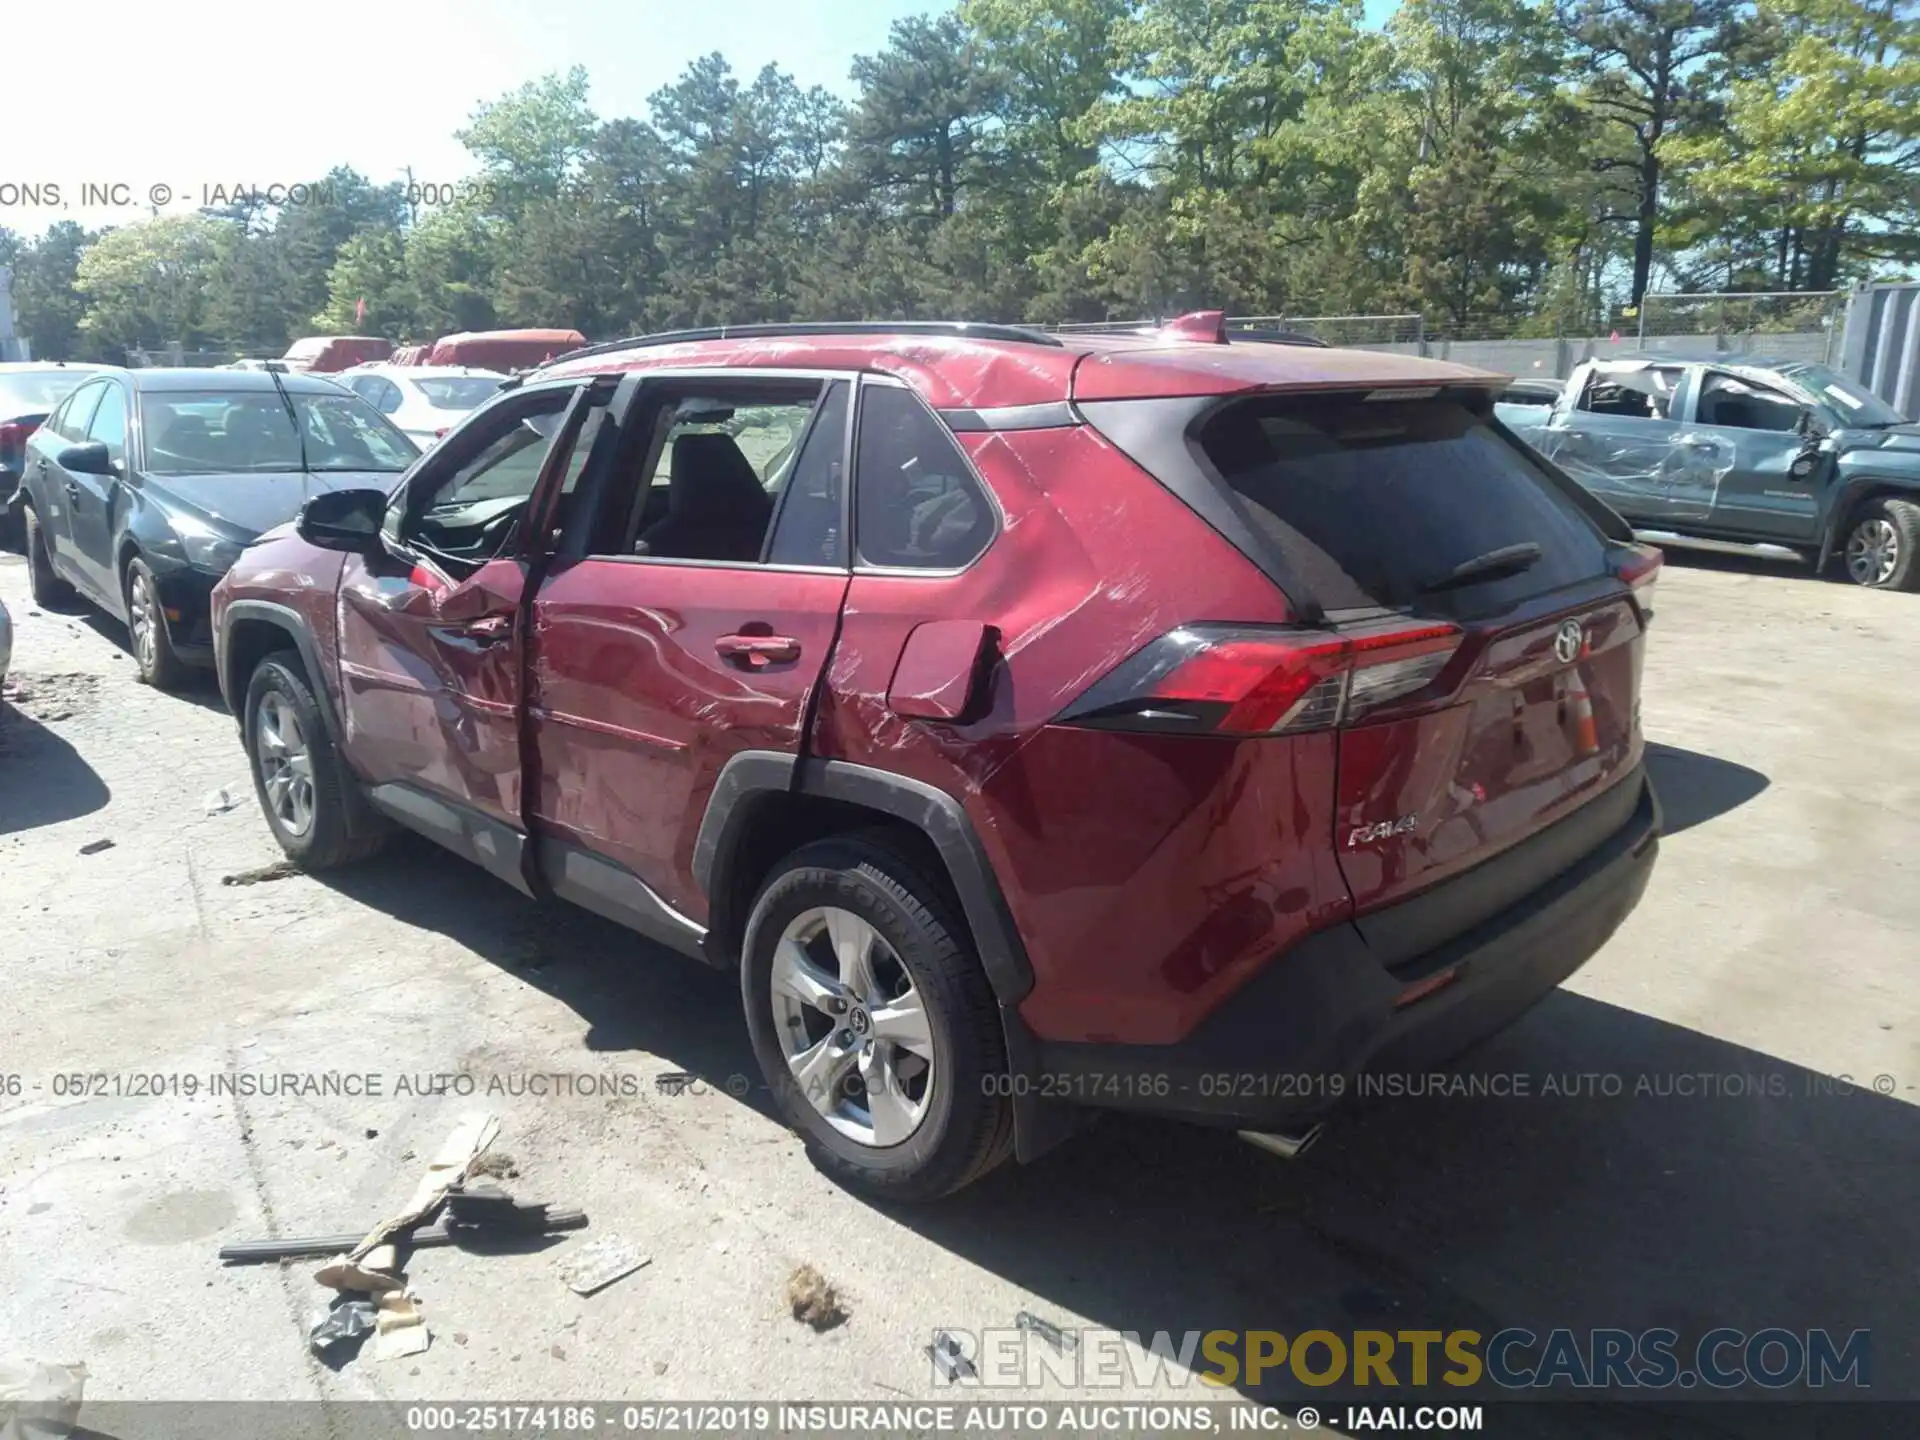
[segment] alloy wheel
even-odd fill
[[[884,1149],[908,1141],[926,1118],[940,1072],[930,1018],[924,1000],[898,955],[873,925],[849,910],[829,906],[806,910],[786,926],[773,953],[771,984],[776,1033],[794,1079],[815,1109],[840,1133],[863,1145]]]
[[[1900,559],[1900,536],[1891,521],[1877,517],[1860,522],[1849,535],[1845,551],[1845,563],[1850,578],[1859,584],[1867,586],[1884,585],[1894,574]]]
[[[304,836],[314,823],[314,792],[312,762],[307,740],[292,707],[276,692],[262,696],[255,719],[256,756],[266,803],[277,823],[289,837]]]
[[[158,639],[157,628],[162,623],[152,586],[144,572],[136,569],[129,582],[129,627],[135,654],[143,672],[151,673],[156,659]]]

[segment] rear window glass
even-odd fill
[[[0,420],[34,413],[45,414],[53,410],[58,403],[92,376],[92,371],[83,369],[12,372],[0,372]]]
[[[471,410],[499,391],[501,380],[482,377],[438,377],[417,379],[413,382],[433,407],[444,409]]]
[[[1525,457],[1462,404],[1447,400],[1369,401],[1356,397],[1248,401],[1226,409],[1201,431],[1199,442],[1238,500],[1249,522],[1264,534],[1328,610],[1411,606],[1442,613],[1490,609],[1599,574],[1604,570],[1604,541],[1596,529]],[[1434,592],[1427,588],[1478,556],[1528,542],[1540,546],[1540,558],[1524,571]]]

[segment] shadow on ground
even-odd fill
[[[111,797],[105,782],[66,740],[4,699],[0,699],[0,835],[7,835],[87,815],[103,808]]]
[[[1711,1328],[1871,1331],[1873,1397],[1920,1401],[1910,1337],[1920,1328],[1920,1294],[1906,1283],[1920,1239],[1920,1108],[1636,1012],[1563,991],[1449,1071],[1482,1093],[1386,1101],[1337,1118],[1307,1158],[1286,1163],[1224,1133],[1113,1115],[1030,1167],[1008,1165],[943,1204],[890,1211],[901,1224],[1026,1293],[1041,1317],[1136,1332],[1426,1330],[1479,1332],[1673,1328],[1683,1364]],[[426,845],[404,843],[383,863],[328,877],[342,891],[410,923],[440,930],[569,1005],[589,1023],[589,1050],[650,1052],[714,1083],[755,1071],[733,981],[576,910],[539,907]],[[1912,1404],[1825,1421],[1798,1404],[1695,1403],[1686,1389],[1596,1410],[1562,1384],[1534,1403],[1490,1418],[1490,1434],[1552,1437],[1866,1436],[1911,1433]],[[1511,1393],[1488,1386],[1387,1392],[1311,1388],[1278,1370],[1239,1390],[1274,1405],[1317,1404],[1333,1424],[1346,1403],[1495,1403]],[[926,1314],[927,1331],[1014,1325],[1015,1315]],[[1728,808],[1743,785],[1722,779],[1688,823]],[[758,1082],[743,1102],[767,1109]]]
[[[1672,835],[1714,819],[1750,801],[1769,787],[1769,777],[1748,767],[1686,748],[1651,742],[1645,746],[1646,764],[1662,807],[1662,833]]]
[[[215,672],[210,668],[190,668],[181,686],[167,692],[171,697],[222,714],[227,713],[227,706],[219,690]],[[80,617],[89,628],[110,644],[129,662],[133,659],[130,633],[124,624],[88,607]],[[126,678],[134,678],[130,662]]]

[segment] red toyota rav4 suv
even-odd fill
[[[568,355],[475,411],[388,494],[334,492],[247,550],[214,599],[219,668],[273,833],[294,862],[316,869],[367,855],[393,821],[422,832],[530,894],[572,900],[677,950],[738,971],[751,1039],[778,1107],[834,1173],[888,1195],[930,1198],[1053,1143],[1090,1107],[1132,1108],[1231,1126],[1293,1149],[1364,1071],[1432,1064],[1507,1022],[1583,964],[1639,900],[1657,854],[1658,809],[1644,770],[1637,696],[1657,553],[1636,547],[1620,519],[1501,430],[1489,407],[1501,376],[1394,355],[1230,339],[1211,316],[1149,336],[1064,338],[1008,327],[931,324],[753,327],[650,337]]]

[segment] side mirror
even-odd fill
[[[366,555],[380,546],[380,534],[388,503],[386,492],[370,489],[352,489],[319,494],[307,501],[297,516],[296,533],[306,542],[319,548]]]
[[[1819,451],[1802,451],[1789,465],[1789,474],[1792,479],[1801,480],[1809,478],[1819,465]]]
[[[105,442],[91,441],[66,447],[56,456],[56,463],[63,469],[71,473],[80,473],[109,477],[117,473]]]
[[[1829,432],[1813,406],[1802,406],[1796,425],[1796,433],[1811,439],[1823,438]]]

